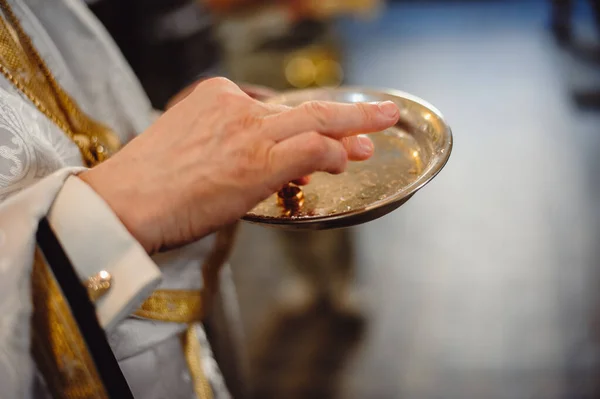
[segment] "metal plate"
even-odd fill
[[[361,162],[351,162],[345,172],[339,175],[317,173],[313,175],[309,184],[303,187],[305,202],[301,211],[293,216],[286,216],[274,195],[261,203],[242,219],[250,222],[287,229],[303,229],[316,230],[345,227],[367,222],[387,214],[401,205],[439,173],[448,160],[452,147],[452,133],[440,112],[423,100],[402,92],[355,88],[332,88],[303,90],[286,93],[271,99],[267,102],[295,106],[307,101],[366,102],[394,101],[401,109],[401,120],[397,125],[387,130],[370,135],[374,143],[375,153],[371,159]]]

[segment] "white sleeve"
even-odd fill
[[[107,293],[96,302],[96,309],[101,326],[109,331],[130,314],[150,295],[160,282],[160,271],[142,247],[131,235],[106,203],[91,187],[75,176],[70,176],[55,199],[48,215],[49,223],[74,267],[82,282],[102,271],[107,271],[112,277],[111,286]]]
[[[67,178],[73,174],[79,172],[82,168],[73,167],[61,169],[24,189],[0,203],[0,387],[2,387],[2,397],[11,398],[30,398],[32,393],[34,365],[30,353],[32,303],[31,296],[31,274],[36,243],[36,233],[40,219],[46,216],[48,211]]]
[[[2,390],[0,397],[29,398],[32,394],[31,390],[34,367],[30,352],[30,320],[32,312],[31,293],[31,274],[38,222],[47,215],[52,221],[52,226],[83,280],[93,270],[109,270],[113,275],[115,282],[106,297],[97,304],[98,314],[105,328],[113,326],[131,310],[158,284],[159,276],[158,269],[100,198],[86,185],[73,176],[84,168],[71,167],[60,169],[0,203],[0,386]]]

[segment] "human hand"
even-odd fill
[[[262,101],[266,100],[277,95],[277,91],[271,89],[260,85],[238,84],[239,88],[250,97],[257,100]],[[166,106],[167,111],[190,94],[195,88],[199,84],[203,81],[207,80],[209,78],[202,78],[187,86],[170,99]],[[310,181],[310,176],[305,176],[292,181],[298,185],[307,185]]]
[[[398,107],[390,102],[375,104],[343,104],[310,102],[294,108],[262,103],[252,99],[231,82],[221,77],[201,82],[190,95],[166,112],[146,131],[105,162],[81,174],[80,178],[91,186],[108,204],[132,234],[149,253],[186,244],[199,239],[235,221],[288,182],[318,171],[337,173],[344,171],[348,160],[365,160],[373,154],[373,145],[369,139],[358,134],[384,130],[397,122],[399,115]]]
[[[258,100],[263,101],[278,94],[276,91],[263,86],[254,85],[246,84],[240,84],[239,86],[243,92],[252,98]],[[195,88],[199,84],[208,79],[206,78],[200,79],[189,85],[183,89],[170,99],[166,106],[167,110],[171,108],[179,102],[188,96]]]

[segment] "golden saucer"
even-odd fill
[[[341,102],[369,102],[394,101],[401,109],[401,121],[392,128],[370,135],[375,145],[375,155],[367,161],[350,163],[347,171],[339,175],[317,173],[313,175],[309,184],[303,187],[304,199],[301,210],[292,214],[283,209],[275,194],[255,207],[243,220],[268,226],[289,229],[319,230],[352,226],[370,221],[385,215],[403,204],[438,174],[448,161],[452,148],[452,132],[440,112],[423,100],[400,91],[356,88],[321,88],[288,92],[267,101],[271,103],[295,106],[307,101],[319,100]]]

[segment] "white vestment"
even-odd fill
[[[130,235],[103,200],[73,174],[84,168],[78,147],[54,124],[4,78],[0,75],[0,398],[12,399],[48,396],[30,354],[30,325],[31,305],[30,278],[38,221],[46,215],[82,281],[102,270],[110,271],[116,283],[96,305],[98,317],[135,397],[147,399],[195,397],[179,339],[185,325],[144,320],[128,317],[155,288],[197,290],[202,286],[201,263],[213,244],[212,236],[187,247],[150,258]],[[81,0],[8,0],[11,7],[59,83],[88,115],[112,128],[124,143],[147,128],[155,114],[141,87],[112,40]],[[201,341],[203,366],[217,398],[229,397],[201,327],[197,325]]]

